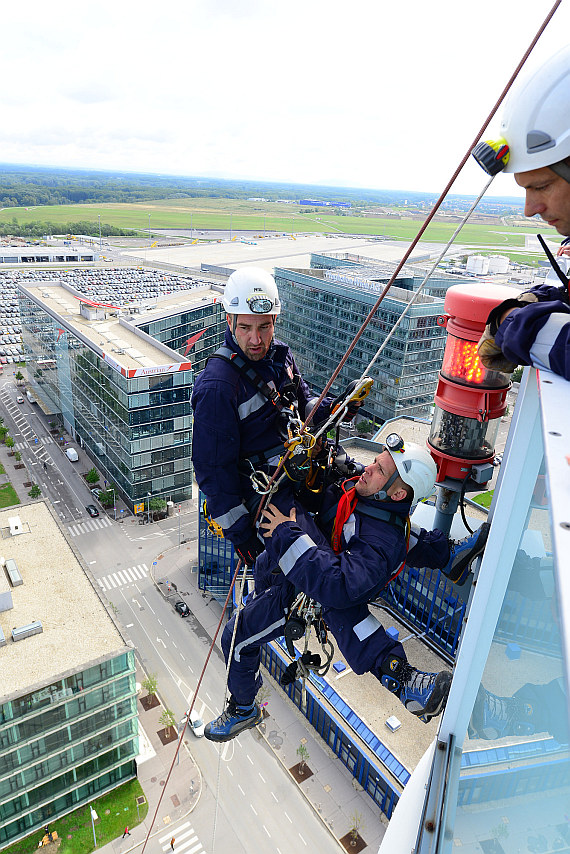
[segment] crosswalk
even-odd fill
[[[33,444],[40,444],[47,445],[54,444],[54,440],[49,436],[41,436],[40,438],[36,437],[37,441],[21,442],[15,443],[14,448],[15,451],[21,451],[29,448]]]
[[[105,593],[113,589],[124,586],[148,577],[148,568],[146,564],[142,563],[141,564],[117,571],[109,574],[97,580],[99,585]]]
[[[113,525],[107,516],[101,517],[85,520],[68,526],[68,530],[71,536],[74,537]]]
[[[189,821],[185,822],[169,832],[158,840],[162,851],[167,852],[174,850],[176,854],[197,854],[204,849]],[[173,848],[170,842],[173,840]]]

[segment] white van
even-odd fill
[[[79,459],[77,451],[72,447],[70,447],[65,450],[66,455],[70,461],[75,462]]]
[[[37,402],[29,390],[26,390],[26,396],[29,402],[33,404]]]

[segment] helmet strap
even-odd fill
[[[553,171],[559,176],[563,178],[566,182],[570,183],[570,164],[568,161],[570,158],[565,159],[553,164],[549,164],[549,168]]]
[[[399,476],[399,472],[396,470],[389,479],[382,489],[377,492],[372,496],[375,500],[382,501],[388,499],[388,490],[395,481]]]

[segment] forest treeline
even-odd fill
[[[0,164],[0,208],[90,203],[121,203],[146,201],[156,199],[195,198],[229,198],[238,199],[261,198],[273,201],[280,199],[296,200],[307,197],[322,200],[347,201],[355,203],[395,204],[404,197],[402,192],[274,183],[123,173],[98,172],[85,170],[70,170]],[[434,199],[433,193],[408,193],[404,196],[408,199]]]
[[[39,221],[18,223],[15,218],[10,222],[4,223],[0,222],[0,236],[6,236],[21,237],[27,240],[35,240],[54,233],[60,234],[87,235],[95,237],[104,236],[135,236],[139,233],[131,229],[121,228],[102,223],[100,227],[98,222],[84,221],[61,223],[43,222]]]

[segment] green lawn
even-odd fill
[[[91,803],[99,818],[95,825],[95,832],[98,848],[122,836],[125,826],[134,827],[147,816],[148,806],[146,802],[137,809],[136,798],[144,794],[138,780],[132,780]],[[57,854],[88,854],[94,850],[93,831],[89,808],[87,805],[58,820],[49,823],[50,831],[56,831],[62,841]],[[37,850],[38,843],[44,834],[41,829],[26,838],[2,850],[3,854],[30,854]]]
[[[4,474],[6,473],[4,468],[3,465],[0,464],[0,474]]]
[[[475,503],[479,504],[484,507],[488,508],[490,507],[494,492],[494,490],[491,490],[474,497],[473,500]]]
[[[0,486],[0,509],[2,509],[20,503],[18,496],[11,483],[8,482]]]
[[[384,236],[394,239],[411,240],[420,228],[423,220],[407,218],[319,215],[313,212],[302,214],[299,205],[284,205],[271,202],[264,203],[229,199],[197,199],[154,200],[142,203],[39,206],[32,208],[6,208],[0,212],[0,224],[16,219],[18,223],[33,222],[49,222],[55,225],[81,221],[98,222],[99,214],[103,223],[120,227],[147,231],[150,223],[150,229],[166,228],[247,230],[262,237],[264,230],[286,233],[315,232],[338,234],[359,234]],[[485,223],[467,223],[456,240],[469,245],[492,245],[500,249],[524,247],[524,234],[534,234],[537,229]],[[423,240],[446,243],[455,230],[457,223],[433,222],[426,231]]]

